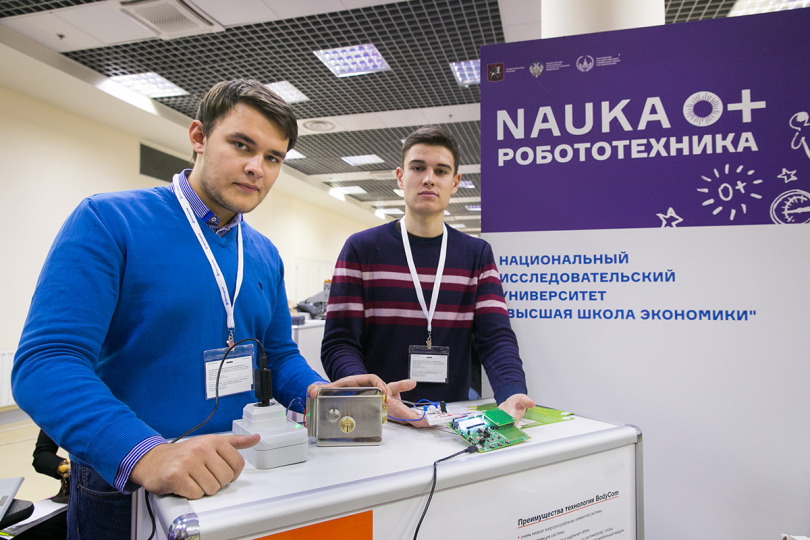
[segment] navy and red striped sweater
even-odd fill
[[[363,373],[373,373],[390,382],[408,378],[408,349],[410,345],[424,345],[427,337],[427,322],[416,296],[397,221],[352,235],[345,244],[338,258],[332,281],[321,353],[324,367],[331,380]],[[489,243],[447,227],[448,239],[446,262],[433,321],[432,344],[450,347],[448,383],[419,383],[414,390],[403,394],[403,398],[414,401],[421,399],[455,401],[467,400],[471,381],[471,354],[474,346],[499,403],[515,393],[527,393],[524,374],[515,335],[511,329],[500,279]],[[427,239],[409,235],[411,247],[426,303],[429,307],[440,252],[441,236]]]

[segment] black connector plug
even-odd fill
[[[267,360],[263,347],[260,352],[260,367],[254,370],[254,394],[260,407],[265,407],[270,405],[270,401],[273,397],[271,371],[267,366]]]

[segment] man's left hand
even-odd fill
[[[535,406],[535,402],[525,394],[514,394],[499,405],[499,408],[510,414],[514,418],[516,423],[522,419],[527,409]]]

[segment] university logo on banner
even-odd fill
[[[497,63],[495,64],[487,64],[487,81],[493,82],[502,81],[504,78],[504,63]]]

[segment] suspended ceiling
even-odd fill
[[[153,98],[157,108],[179,125],[190,123],[201,95],[217,81],[233,78],[252,78],[264,82],[289,81],[309,99],[292,105],[299,117],[300,137],[296,148],[305,158],[284,161],[299,179],[323,189],[359,186],[365,193],[346,195],[347,203],[371,212],[380,209],[396,212],[404,207],[392,172],[399,164],[401,142],[409,132],[426,123],[442,125],[456,135],[461,145],[460,166],[465,185],[451,201],[446,220],[470,234],[480,233],[480,134],[478,85],[460,86],[453,76],[449,63],[477,59],[482,45],[506,42],[512,25],[522,23],[519,8],[527,0],[310,0],[294,2],[287,0],[186,0],[184,5],[211,23],[201,34],[178,37],[163,36],[122,14],[118,0],[1,0],[0,5],[0,29],[36,42],[41,55],[59,56],[49,62],[70,73],[80,66],[100,78],[153,71],[189,92],[183,97]],[[311,51],[366,43],[374,43],[391,70],[337,79]],[[666,24],[728,16],[735,0],[666,0]],[[383,163],[351,167],[341,156],[378,155]]]

